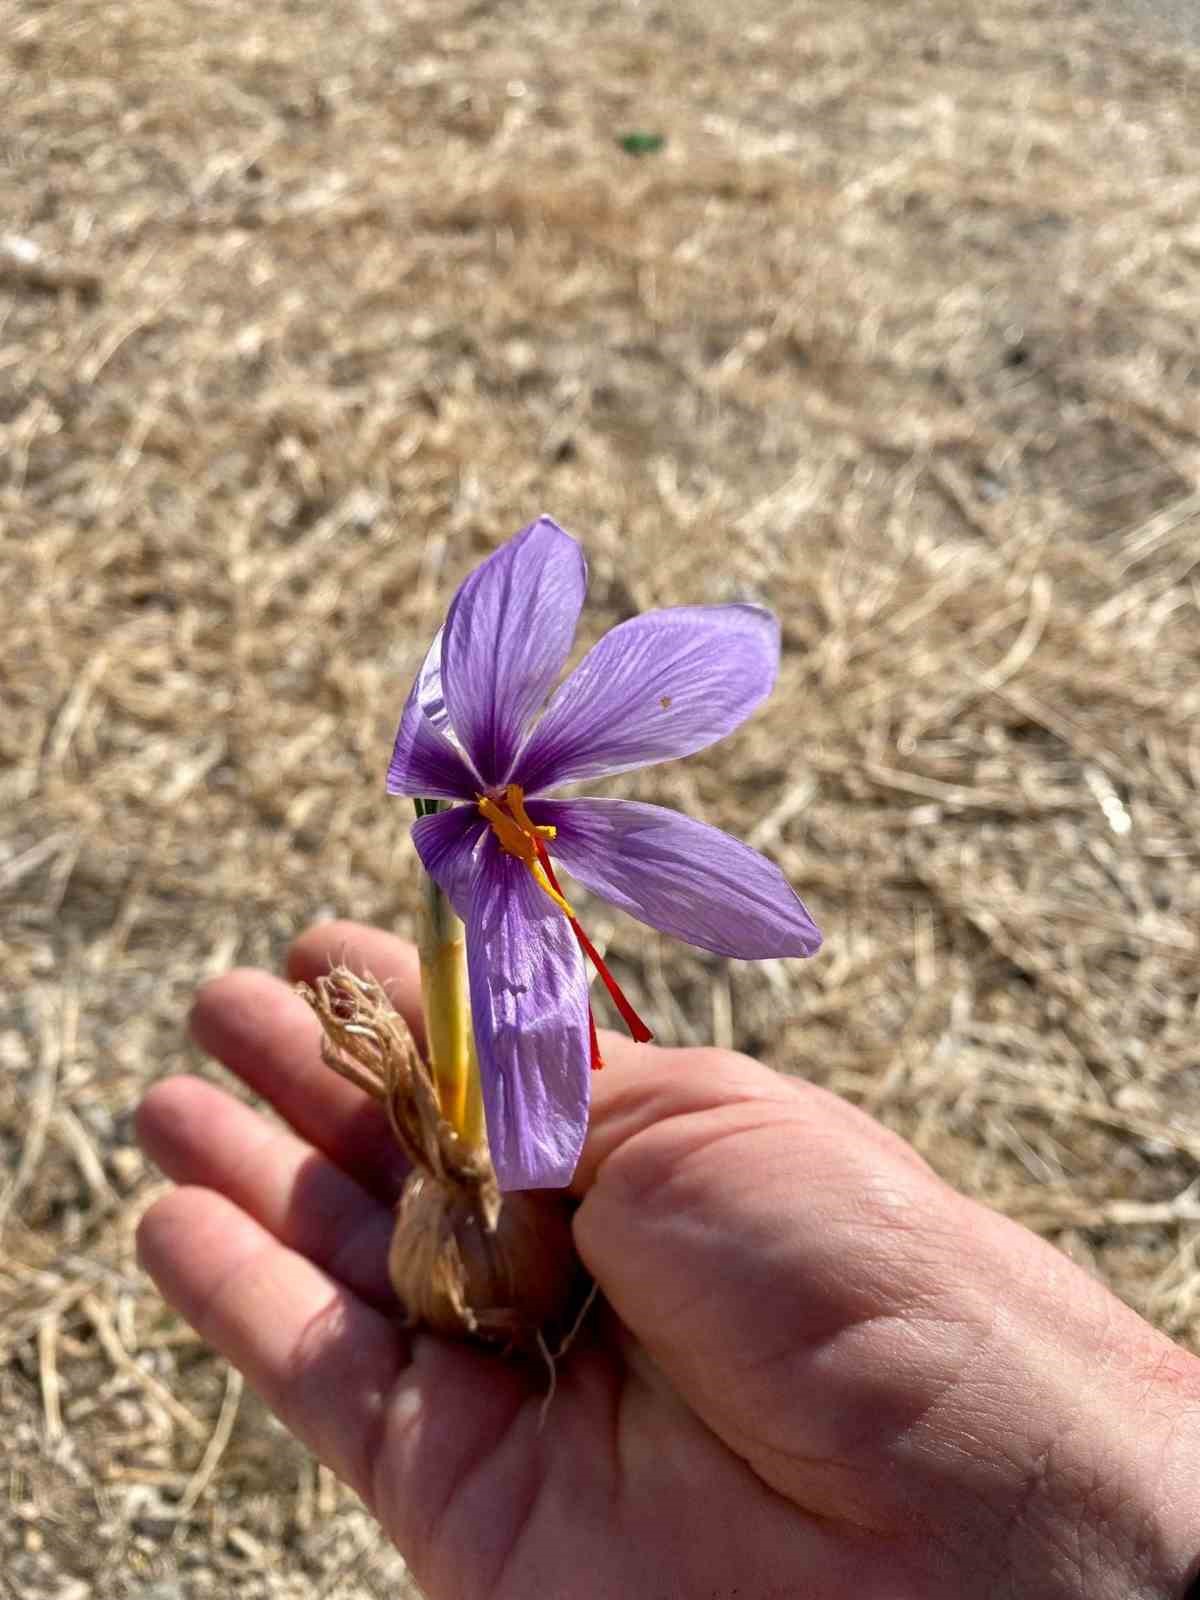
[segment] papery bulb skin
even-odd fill
[[[445,1335],[478,1339],[517,1350],[529,1350],[566,1328],[579,1295],[581,1276],[570,1224],[571,1206],[561,1194],[536,1191],[489,1195],[478,1188],[442,1181],[418,1170],[409,1177],[397,1209],[388,1263],[390,1279],[410,1323]]]
[[[486,1145],[469,1140],[445,1120],[432,1070],[417,1049],[407,1024],[379,983],[341,966],[299,990],[318,1018],[323,1031],[322,1058],[334,1070],[380,1103],[410,1167],[397,1207],[388,1260],[389,1276],[408,1325],[485,1344],[501,1352],[536,1353],[552,1362],[573,1338],[594,1291],[575,1251],[571,1222],[576,1203],[563,1189],[501,1192]]]

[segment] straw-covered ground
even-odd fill
[[[381,794],[391,732],[414,666],[457,579],[505,536],[545,508],[585,540],[593,572],[587,638],[645,606],[752,596],[780,613],[786,646],[777,694],[746,730],[706,755],[638,778],[637,792],[734,829],[783,863],[827,932],[816,962],[740,967],[674,946],[593,908],[615,966],[662,1038],[732,1043],[841,1090],[905,1133],[954,1182],[1034,1225],[1182,1341],[1200,1339],[1200,364],[1200,58],[1157,52],[1054,0],[752,0],[730,26],[726,7],[447,0],[63,0],[9,5],[2,33],[5,111],[0,133],[0,872],[3,1015],[0,1024],[0,1423],[8,1498],[0,1526],[0,1594],[48,1600],[394,1596],[400,1567],[355,1507],[158,1300],[133,1261],[131,1231],[158,1184],[132,1143],[131,1108],[153,1077],[192,1065],[181,1027],[196,982],[237,962],[275,964],[293,932],[332,912],[409,928],[415,880],[405,805]],[[630,153],[627,134],[664,134],[662,149]]]

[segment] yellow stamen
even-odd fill
[[[652,1035],[625,997],[596,949],[582,929],[570,904],[562,893],[544,842],[556,838],[557,828],[535,824],[525,809],[523,788],[509,783],[497,797],[481,795],[477,797],[478,810],[490,825],[503,850],[525,863],[539,887],[565,914],[584,954],[594,965],[635,1040],[645,1043]],[[592,1067],[602,1066],[594,1021],[589,1004],[590,1051]]]
[[[491,826],[501,845],[508,853],[528,862],[536,859],[536,850],[532,840],[516,821],[502,810],[497,802],[487,795],[478,799],[478,809]]]
[[[508,784],[504,792],[504,799],[509,811],[523,830],[527,833],[551,840],[556,837],[557,830],[554,826],[534,824],[529,817],[524,804],[524,792],[518,784]]]
[[[537,839],[554,839],[557,831],[553,826],[534,824],[525,810],[523,791],[519,785],[509,784],[505,788],[501,802],[489,796],[480,796],[477,803],[479,811],[491,826],[502,848],[526,864],[539,887],[570,918],[574,918],[574,912],[566,898],[551,885],[538,855]]]
[[[539,860],[530,863],[530,868],[535,880],[552,901],[562,909],[569,919],[575,920],[575,914],[569,902],[557,891],[551,886],[544,869]]]

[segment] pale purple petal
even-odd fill
[[[453,730],[488,787],[504,782],[534,713],[539,709],[568,657],[586,587],[586,566],[580,546],[550,519],[544,516],[510,540],[470,575],[456,594],[446,619],[441,648],[441,686]]]
[[[472,799],[481,789],[480,781],[458,750],[424,713],[421,703],[422,677],[418,675],[402,714],[386,779],[386,793],[393,795],[455,799]]]
[[[655,928],[719,955],[744,959],[813,955],[821,945],[821,934],[779,868],[755,850],[715,828],[665,808],[614,799],[535,801],[527,807],[533,821],[559,830],[549,848],[554,858],[585,886]]]
[[[491,1157],[502,1190],[566,1186],[573,1175],[586,1132],[590,1092],[590,1063],[587,985],[580,951],[564,914],[536,884],[524,863],[504,853],[491,837],[480,847],[467,924],[467,945],[471,1000]]]
[[[412,836],[424,869],[448,897],[457,915],[465,921],[471,904],[471,891],[476,868],[476,851],[489,826],[473,805],[460,805],[420,818],[413,823]]]
[[[619,625],[604,636],[559,688],[519,757],[512,777],[529,793],[581,779],[605,776],[696,752],[730,733],[770,694],[779,661],[779,627],[772,613],[750,604],[675,608],[645,613]]]
[[[445,704],[441,674],[441,654],[444,626],[436,632],[416,679],[415,690],[422,713],[438,732],[452,736],[448,711]]]

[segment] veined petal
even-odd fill
[[[558,690],[519,756],[513,774],[527,794],[579,779],[599,777],[694,753],[730,733],[770,694],[779,661],[779,626],[772,613],[753,605],[733,605],[673,608],[645,613],[617,626],[602,638]]]
[[[467,920],[467,946],[471,1001],[491,1157],[502,1190],[565,1186],[573,1175],[586,1132],[590,1091],[590,1066],[587,985],[580,950],[565,916],[537,886],[525,863],[505,853],[492,837],[480,847]]]
[[[419,699],[420,681],[418,677],[406,703],[397,733],[386,781],[386,792],[392,795],[457,799],[472,799],[480,787],[480,782],[458,750],[424,715]]]
[[[665,808],[613,798],[529,802],[527,809],[534,822],[554,826],[558,833],[548,848],[565,869],[588,888],[656,929],[719,955],[743,959],[813,955],[821,945],[821,933],[777,866],[753,849],[717,829]]]
[[[476,869],[476,851],[481,839],[488,830],[488,825],[473,805],[460,805],[419,819],[413,824],[412,837],[424,868],[446,895],[457,915],[465,921],[470,910],[472,885]]]
[[[488,788],[506,780],[533,714],[541,705],[568,657],[586,588],[586,566],[580,546],[548,517],[541,517],[503,546],[465,580],[450,607],[441,644],[441,687],[452,728]]]
[[[438,732],[450,735],[452,731],[443,693],[441,671],[441,655],[444,630],[444,625],[437,631],[421,666],[415,684],[415,691],[422,713]]]

